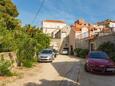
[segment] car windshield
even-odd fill
[[[101,59],[108,59],[108,55],[106,53],[102,52],[94,52],[90,53],[90,58]]]
[[[40,53],[45,54],[51,54],[53,52],[50,50],[44,50]]]

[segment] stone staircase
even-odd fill
[[[59,51],[61,44],[61,39],[51,39],[51,41],[50,46],[55,49]]]

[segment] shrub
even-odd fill
[[[98,50],[104,51],[105,52],[109,55],[111,59],[115,61],[115,44],[110,42],[106,42],[102,44],[98,47]]]
[[[74,51],[77,57],[78,56],[79,58],[80,54],[81,49],[80,48],[76,48]]]
[[[85,58],[89,51],[88,49],[81,49],[79,53],[81,58]]]
[[[11,63],[8,61],[4,60],[0,60],[0,76],[11,76],[12,74],[10,70],[11,70]]]
[[[77,56],[83,58],[85,58],[89,51],[90,50],[86,49],[77,48],[74,50]]]
[[[111,52],[109,55],[114,62],[115,60],[115,52]]]
[[[31,68],[33,66],[33,62],[29,60],[23,60],[23,66],[29,68]]]
[[[17,51],[17,60],[18,66],[20,66],[31,67],[34,59],[35,51],[35,42],[34,41],[30,39],[26,39],[24,43],[23,42]]]
[[[110,53],[115,51],[115,44],[110,42],[105,42],[99,46],[98,49],[99,50],[104,51],[109,54]]]

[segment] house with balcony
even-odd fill
[[[43,33],[47,34],[52,38],[60,38],[60,30],[66,26],[66,23],[64,21],[60,20],[44,20],[42,23]]]
[[[100,26],[99,26],[85,22],[85,21],[81,19],[76,21],[75,21],[73,25],[71,25],[71,30],[69,36],[69,45],[70,53],[73,54],[74,49],[78,48],[82,48],[87,49],[89,48],[89,40],[91,43],[92,49],[96,48],[94,47],[95,45],[93,41],[93,40],[97,35],[98,33],[102,31],[102,27]]]
[[[72,26],[71,24],[71,29],[69,37],[69,47],[71,54],[73,54],[71,53],[75,50],[73,49],[80,48],[94,50],[98,48],[99,45],[105,42],[110,41],[114,43],[115,43],[114,37],[115,37],[114,35],[115,33],[113,30],[115,29],[113,29],[114,27],[114,23],[108,23],[108,25],[109,25],[112,27],[112,31],[110,27],[107,27],[102,24],[92,24],[88,23],[83,20],[77,20],[77,22],[76,20]]]
[[[69,40],[68,37],[70,29],[69,25],[67,25],[64,21],[60,20],[44,20],[42,23],[43,33],[44,33],[50,36],[51,38],[51,40],[50,47],[57,50],[61,53],[63,49],[64,48],[68,48],[69,44]]]

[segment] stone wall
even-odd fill
[[[16,53],[14,52],[3,52],[1,53],[0,54],[0,59],[2,59],[10,61],[12,63],[13,62],[12,66],[13,68],[17,66],[16,63]]]
[[[94,42],[97,49],[99,46],[100,45],[105,42],[108,42],[109,41],[115,44],[115,33],[112,34],[103,36],[98,37]]]
[[[103,42],[108,42],[109,41],[115,44],[115,33],[111,33],[113,34],[109,34],[103,35],[105,34],[102,35],[101,33],[101,36],[96,37],[95,40],[91,41],[92,45],[93,43],[96,50],[101,44],[105,43]],[[79,39],[81,40],[77,39],[76,40],[76,48],[79,48],[88,49],[88,45],[89,45],[88,39]],[[99,33],[99,35],[100,35],[100,34]]]
[[[75,44],[76,48],[88,49],[88,40],[86,39],[76,39],[76,46]]]
[[[0,60],[2,57],[7,60],[12,60],[10,59],[14,60],[16,58],[16,54],[13,52],[4,52],[0,53]]]

